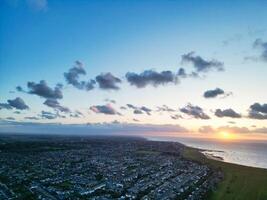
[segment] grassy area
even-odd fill
[[[203,163],[207,164],[213,168],[222,170],[224,174],[224,178],[222,182],[220,182],[216,191],[212,192],[209,199],[214,200],[267,200],[267,170],[263,169],[256,168],[243,166],[210,159],[208,159],[196,149],[187,147],[184,152],[184,157],[190,159]]]

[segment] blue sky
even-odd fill
[[[4,123],[9,123],[7,118],[11,117],[17,122],[30,122],[25,117],[38,116],[38,122],[45,123],[57,122],[64,123],[95,123],[112,122],[116,120],[122,123],[178,124],[188,129],[198,130],[201,126],[211,126],[216,128],[224,126],[234,126],[258,129],[266,126],[266,120],[252,119],[248,117],[250,106],[258,102],[263,110],[260,114],[266,115],[264,108],[267,101],[267,95],[264,88],[267,83],[267,62],[261,58],[267,40],[266,1],[70,1],[28,0],[7,0],[0,3],[0,66],[0,103],[4,103],[17,97],[21,97],[30,108],[23,110],[18,114],[14,113],[16,109],[0,109],[0,116]],[[127,72],[141,73],[145,70],[154,70],[158,72],[169,70],[176,73],[181,67],[190,73],[194,68],[193,64],[181,62],[181,56],[193,51],[197,55],[207,61],[215,60],[223,63],[224,71],[220,72],[215,70],[201,75],[201,78],[179,78],[180,84],[164,84],[156,87],[149,85],[141,89],[130,85],[125,76]],[[58,117],[52,120],[40,117],[42,111],[57,113],[59,111],[43,104],[46,99],[37,95],[28,94],[27,81],[38,83],[44,79],[50,88],[54,88],[57,83],[63,84],[63,98],[58,100],[60,104],[66,106],[72,111],[77,110],[83,113],[84,117],[74,118],[65,113],[59,113],[67,118]],[[99,74],[108,72],[120,79],[119,90],[104,90],[97,88],[90,91],[79,90],[66,82],[63,74],[71,68],[76,60],[82,62],[87,74],[79,78],[83,80],[93,79]],[[188,116],[179,110],[189,103],[200,108],[212,118],[208,120],[196,119],[194,115]],[[110,106],[122,115],[112,115],[100,113],[94,113],[90,107],[100,105],[107,105],[106,98],[117,100],[115,104]],[[203,98],[204,91],[220,88],[231,95],[225,98],[218,97],[210,99]],[[242,114],[242,118],[220,117],[214,116],[215,109],[230,109]],[[131,109],[119,110],[127,104],[132,104],[138,107],[146,106],[152,110],[150,116],[144,113],[139,115],[133,114]],[[158,106],[165,104],[178,111],[174,113],[156,112]],[[183,115],[179,119],[173,120],[170,115]],[[15,91],[18,85],[24,88],[24,92]],[[254,46],[256,39],[260,39],[262,45]]]

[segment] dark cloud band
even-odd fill
[[[211,118],[205,113],[204,112],[202,108],[198,106],[194,106],[190,104],[188,104],[188,105],[180,109],[181,112],[186,114],[196,119],[202,119],[206,120]]]
[[[168,83],[172,83],[177,84],[178,82],[178,78],[176,74],[170,71],[167,71],[157,72],[153,70],[147,70],[139,74],[133,72],[129,72],[126,74],[126,78],[128,82],[132,85],[136,86],[138,88],[143,88],[147,86],[147,85],[151,85],[155,87],[159,86],[160,85],[164,85]]]
[[[38,83],[32,82],[28,82],[27,86],[28,86],[29,91],[27,92],[30,94],[34,94],[41,97],[49,99],[61,99],[63,98],[62,89],[62,85],[58,84],[54,89],[49,87],[46,82],[47,81],[42,80]]]
[[[27,105],[26,104],[22,98],[18,97],[17,98],[9,100],[7,100],[7,103],[0,103],[0,110],[3,109],[11,110],[13,108],[20,110],[25,110],[29,109],[29,106]]]
[[[189,52],[189,53],[182,55],[182,62],[185,63],[192,63],[193,67],[195,68],[197,72],[207,72],[213,69],[217,70],[218,71],[223,71],[224,69],[223,65],[224,66],[223,62],[221,62],[217,60],[213,59],[208,61],[199,56],[195,55],[195,52]]]
[[[206,98],[214,98],[218,96],[218,95],[222,95],[225,94],[224,90],[220,89],[221,88],[217,88],[213,90],[208,90],[204,92],[203,96]]]
[[[254,103],[254,104],[250,106],[249,114],[249,118],[262,120],[267,119],[267,104]]]
[[[216,116],[221,118],[224,117],[239,118],[243,117],[241,116],[242,115],[236,112],[232,109],[231,108],[229,109],[222,110],[220,109],[216,109],[215,114]]]
[[[120,113],[115,110],[110,104],[106,104],[108,105],[99,105],[91,106],[90,109],[91,110],[96,113],[100,113],[108,115],[120,115]]]
[[[100,88],[106,90],[118,90],[119,88],[117,84],[121,83],[121,80],[110,73],[103,73],[97,76],[96,77],[96,82],[98,83],[99,87]]]

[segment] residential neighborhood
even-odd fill
[[[6,143],[5,138],[1,138],[0,149],[0,199],[38,199],[42,200],[85,199],[99,200],[108,199],[140,199],[144,200],[153,199],[185,199],[189,200],[198,199],[204,199],[208,192],[213,189],[220,178],[220,173],[212,170],[206,166],[187,160],[182,157],[182,153],[184,146],[175,142],[163,142],[149,141],[141,138],[129,137],[61,137],[52,136],[50,137],[37,137],[33,139],[9,139]]]

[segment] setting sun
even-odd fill
[[[220,133],[219,131],[219,136],[222,140],[223,139],[227,140],[234,139],[234,135],[230,133],[225,131],[221,131]]]
[[[237,0],[233,1],[195,0],[53,0],[0,0],[0,200],[21,199],[78,199],[112,199],[221,200],[267,200],[267,26],[267,0]]]

